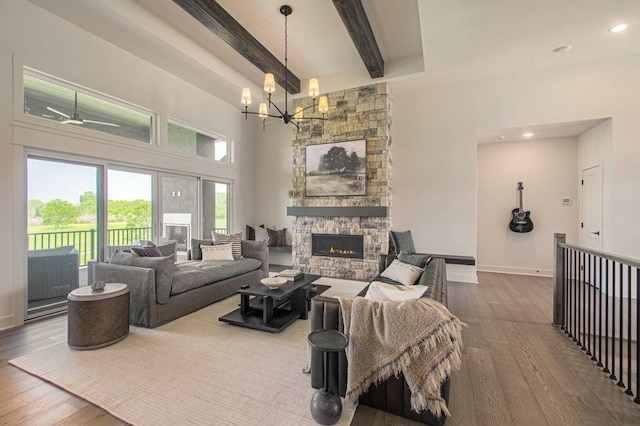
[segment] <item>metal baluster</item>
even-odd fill
[[[598,358],[597,367],[603,367],[602,360],[602,293],[603,295],[602,286],[602,259],[600,256],[598,259],[599,265],[598,278],[599,299],[598,322],[598,342],[599,340],[598,349]]]
[[[631,360],[632,356],[631,335],[631,283],[632,272],[630,264],[627,267],[627,284],[628,290],[627,294],[628,298],[627,311],[628,313],[627,330],[627,382],[628,386],[625,392],[628,395],[633,395],[631,388]]]
[[[579,302],[581,312],[582,316],[582,319],[577,321],[580,323],[580,327],[578,329],[578,344],[583,351],[585,350],[584,342],[586,335],[587,330],[585,322],[585,316],[586,308],[585,310],[586,300],[586,291],[584,275],[585,262],[584,259],[584,253],[580,253],[580,293],[582,298]]]
[[[624,317],[623,313],[624,295],[623,285],[624,277],[623,271],[624,271],[623,265],[621,262],[619,265],[619,270],[620,278],[619,276],[620,288],[619,317],[619,323],[620,329],[618,334],[619,338],[619,381],[617,382],[617,386],[624,387],[623,378],[623,347],[624,341],[623,343],[624,330],[623,332],[624,324]]]
[[[586,355],[591,355],[591,321],[592,316],[591,305],[591,296],[592,292],[591,288],[592,284],[592,280],[590,280],[591,264],[591,255],[587,255],[586,262],[587,267],[585,269],[585,279],[587,286],[586,285],[587,295],[587,302],[586,306],[587,310],[586,320]]]
[[[605,308],[605,361],[603,371],[606,373],[610,373],[608,368],[609,364],[609,261],[608,258],[605,262],[606,273],[605,274],[605,278],[607,289],[606,293]]]
[[[591,355],[591,361],[596,361],[596,296],[595,269],[595,260],[591,254],[589,256],[589,283],[591,286],[591,293],[589,293],[590,316],[589,327],[589,335],[591,338],[589,341],[587,355]]]
[[[636,269],[636,396],[634,399],[634,403],[640,404],[640,303],[638,297],[640,297],[640,269]]]
[[[578,253],[573,249],[573,274],[572,278],[573,292],[573,322],[572,326],[573,334],[573,341],[576,342],[579,340],[576,337],[576,328],[577,316],[576,311],[578,307],[577,304],[577,297],[578,287],[576,284],[578,273],[577,275],[578,269],[577,261]]]
[[[562,249],[563,277],[562,275],[563,285],[563,304],[562,325],[561,329],[566,333],[568,333],[567,328],[567,322],[568,314],[567,316],[568,308],[568,290],[567,281],[568,269],[567,267],[568,263],[567,254],[567,250],[564,246]]]
[[[616,262],[612,260],[612,303],[611,301],[612,309],[612,328],[611,361],[611,373],[609,377],[613,380],[617,380],[615,373],[615,338],[616,332],[615,334],[616,305],[615,307],[616,294]]]

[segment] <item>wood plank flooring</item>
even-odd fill
[[[450,409],[452,414],[446,425],[640,425],[640,405],[636,404],[602,372],[597,369],[589,358],[559,330],[551,325],[552,279],[479,272],[479,285],[456,283],[449,284],[449,309],[468,325],[463,332],[464,347],[462,368],[452,376]],[[98,407],[9,365],[8,360],[29,352],[66,340],[66,315],[61,315],[28,324],[16,330],[0,332],[0,424],[23,425],[120,425],[124,423]],[[360,405],[352,424],[356,426],[386,425],[393,426],[414,425],[418,423]]]

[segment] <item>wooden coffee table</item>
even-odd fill
[[[237,290],[241,297],[240,308],[219,318],[220,321],[240,326],[271,332],[280,332],[297,319],[308,319],[308,305],[307,300],[309,289],[313,282],[320,278],[320,275],[304,274],[301,278],[287,283],[277,289],[270,289],[259,282],[251,284],[248,288]]]

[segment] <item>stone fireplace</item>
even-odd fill
[[[292,228],[293,240],[292,253],[293,267],[303,271],[329,277],[363,280],[369,280],[377,274],[378,255],[388,251],[388,234],[391,224],[391,196],[390,185],[391,163],[390,153],[391,137],[391,94],[386,82],[327,94],[330,108],[328,121],[321,123],[305,122],[297,130],[293,129],[293,188],[304,195],[306,186],[305,158],[307,145],[366,139],[366,194],[356,196],[341,196],[303,197],[296,207],[288,207],[288,215],[295,216]],[[356,256],[334,253],[318,252],[317,242],[314,243],[314,235],[335,236],[339,239],[344,236],[357,236],[362,242],[362,248],[348,248],[344,251],[362,251]],[[309,100],[305,98],[294,101],[294,106],[308,107]]]

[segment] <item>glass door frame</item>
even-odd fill
[[[105,185],[105,163],[80,156],[67,155],[63,154],[32,149],[25,149],[25,190],[24,197],[27,205],[29,195],[28,190],[29,168],[28,164],[30,159],[54,162],[94,168],[96,172],[95,190],[96,198],[96,225],[97,229],[96,254],[96,260],[100,258],[102,252],[103,242],[106,235],[105,223],[105,199],[104,195]],[[29,228],[27,223],[25,230],[26,243],[24,287],[25,291],[24,298],[24,319],[29,320],[44,317],[66,311],[67,307],[66,303],[47,309],[32,313],[29,312],[28,283],[28,260],[29,242],[28,240]],[[80,266],[77,273],[80,274]],[[94,259],[87,259],[87,261]]]

